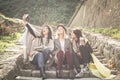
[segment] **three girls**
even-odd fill
[[[41,74],[39,74],[43,76],[44,79],[46,77],[45,70],[45,64],[49,57],[49,56],[51,53],[55,55],[55,61],[57,65],[57,75],[58,77],[62,77],[62,66],[64,63],[68,65],[69,73],[70,78],[73,78],[74,76],[73,72],[74,74],[73,68],[74,70],[74,64],[78,73],[82,72],[81,71],[80,63],[84,63],[85,66],[90,62],[91,58],[90,58],[90,54],[92,51],[92,50],[88,44],[81,40],[82,34],[80,30],[74,30],[72,33],[72,43],[70,40],[67,35],[67,31],[64,25],[60,24],[57,26],[56,37],[53,41],[52,36],[52,32],[49,26],[48,25],[44,25],[42,28],[41,33],[40,35],[36,34],[29,23],[27,23],[26,18],[28,17],[24,16],[23,17],[24,24],[30,32],[32,36],[34,36],[33,40],[32,38],[32,43],[29,54],[29,58],[31,62],[32,63],[38,66],[39,69]],[[89,60],[87,61],[85,60],[89,58]],[[85,56],[88,54],[89,56]]]

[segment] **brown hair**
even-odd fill
[[[72,31],[74,32],[73,33],[76,35],[77,39],[78,44],[80,40],[79,39],[81,36],[82,38],[82,34],[81,30],[77,29]]]
[[[50,26],[46,25],[42,26],[45,27],[47,27],[49,32],[48,31],[48,35],[47,40],[49,44],[50,39],[52,39],[52,32]],[[41,37],[40,35],[41,39],[42,44],[43,43],[43,39],[44,35],[43,34],[43,29],[41,32]]]

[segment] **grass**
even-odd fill
[[[13,33],[15,34],[11,34],[6,36],[0,36],[0,54],[4,53],[7,47],[15,45],[16,41],[20,38],[21,34],[22,33]]]
[[[120,39],[120,29],[112,28],[91,28],[87,29],[84,30],[86,30],[94,32],[103,34],[111,37],[116,39]]]

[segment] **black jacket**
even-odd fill
[[[92,56],[90,55],[93,51],[93,50],[89,44],[88,41],[85,46],[81,45],[80,44],[79,50],[80,48],[80,52],[82,56],[82,58],[84,63],[89,63],[91,60],[93,63]]]

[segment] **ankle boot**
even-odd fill
[[[46,78],[45,69],[43,66],[41,69],[40,67],[41,76],[44,78]]]
[[[57,76],[58,78],[62,78],[62,70],[58,70],[57,72]]]
[[[81,72],[81,68],[78,68],[76,69],[78,74],[79,73]]]

